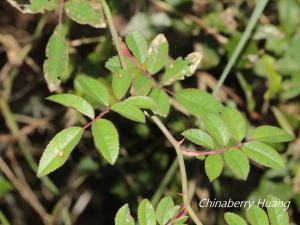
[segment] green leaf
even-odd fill
[[[240,150],[238,149],[232,149],[225,151],[224,156],[225,162],[233,173],[239,178],[245,180],[246,180],[249,173],[250,169],[249,161],[245,154]]]
[[[105,159],[112,165],[115,163],[119,154],[119,139],[118,132],[113,123],[108,120],[104,119],[100,119],[93,123],[92,128],[92,132],[94,140],[95,145],[96,147]]]
[[[148,71],[150,74],[154,74],[160,71],[166,64],[168,59],[169,49],[169,45],[166,38],[163,34],[158,34],[151,43],[150,46],[148,53],[147,63],[147,67]]]
[[[244,219],[237,215],[237,214],[229,212],[228,212],[224,214],[225,221],[229,224],[227,225],[247,225]]]
[[[31,4],[29,8],[33,11],[31,12],[44,12],[44,11],[48,6],[49,1],[47,0],[31,0],[31,2],[30,0]]]
[[[220,145],[225,146],[228,144],[230,138],[230,134],[226,125],[222,119],[221,120],[220,116],[213,114],[208,114],[203,117],[203,122],[207,131]]]
[[[138,32],[137,31],[133,31],[126,36],[126,43],[128,47],[130,50],[140,63],[144,63],[147,57],[148,50],[148,46],[147,42],[143,36]]]
[[[210,94],[198,89],[194,89],[190,88],[191,89],[184,89],[176,93],[176,100],[182,105],[192,114],[196,116],[202,116],[208,113],[216,113],[220,112],[223,107],[223,105],[216,99]]]
[[[71,94],[56,94],[58,95],[53,95],[48,97],[47,99],[54,102],[61,104],[65,106],[70,107],[87,116],[92,119],[95,117],[94,111],[91,105],[84,99],[78,96]]]
[[[268,217],[264,210],[254,205],[248,210],[246,212],[247,219],[248,219],[251,225],[269,225]]]
[[[84,92],[89,96],[91,97],[101,104],[103,104],[106,106],[110,105],[109,104],[109,95],[106,87],[101,83],[97,80],[93,78],[86,76],[78,76],[76,79]]]
[[[71,127],[63,130],[57,134],[55,136],[49,143],[44,151],[39,163],[37,175],[40,177],[48,174],[52,172],[60,167],[64,164],[75,147],[79,142],[81,138],[84,130],[80,127]]]
[[[152,81],[144,75],[140,74],[137,74],[134,79],[133,84],[133,90],[136,95],[148,95],[151,90],[153,86]]]
[[[171,197],[164,197],[159,203],[156,209],[156,214],[157,220],[160,225],[164,225],[179,212],[179,207],[175,206],[174,208],[174,203]]]
[[[270,195],[269,195],[267,199],[270,202],[272,202],[269,208],[268,206],[267,209],[271,225],[289,225],[289,217],[286,209],[285,209],[279,205],[281,200],[274,196]]]
[[[153,110],[154,113],[159,115],[165,117],[169,114],[170,109],[169,96],[162,90],[158,88],[153,88],[149,96],[151,98],[156,102],[157,106],[157,108]]]
[[[293,140],[294,139],[293,135],[292,135],[281,129],[277,127],[266,125],[258,127],[254,130],[252,137],[252,139],[263,142],[288,142]]]
[[[206,174],[209,178],[211,182],[217,178],[218,177],[219,177],[223,169],[224,163],[222,156],[219,154],[215,154],[213,155],[209,155],[205,160],[205,170]]]
[[[243,117],[240,112],[236,109],[228,107],[225,107],[222,111],[222,118],[223,120],[226,124],[233,138],[238,142],[240,142],[245,138],[246,134],[246,123]]]
[[[117,103],[111,106],[111,110],[123,116],[124,117],[137,122],[145,123],[145,116],[143,112],[138,108],[128,103],[123,102],[121,103]]]
[[[132,105],[138,108],[149,109],[155,109],[157,108],[157,104],[152,98],[145,96],[132,96],[134,97],[130,97],[125,100],[124,103],[127,103]]]
[[[264,97],[265,100],[269,100],[275,96],[281,89],[282,78],[280,74],[276,71],[276,59],[266,54],[262,56],[262,58],[257,61],[255,65],[255,72],[262,76],[267,78],[268,80],[268,90],[265,92]]]
[[[121,71],[122,69],[122,68],[119,57],[118,56],[114,56],[108,60],[105,64],[105,67],[109,70],[114,73],[117,73]],[[130,60],[126,58],[126,61],[128,69],[132,69],[137,67],[130,61]]]
[[[214,149],[214,142],[210,135],[205,132],[198,129],[188,129],[181,134],[190,141],[198,145],[200,145],[206,147],[210,149]]]
[[[143,200],[142,200],[138,207],[138,217],[139,225],[156,225],[156,218],[155,211],[153,207],[149,201],[150,200],[145,199]]]
[[[80,24],[87,24],[94,27],[99,28],[104,28],[107,26],[106,25],[102,11],[99,2],[97,5],[95,2],[91,2],[84,0],[68,0],[64,5],[65,11],[68,17]]]
[[[46,55],[47,59],[45,60],[43,68],[44,70],[44,75],[48,85],[49,90],[52,92],[52,91],[56,91],[60,88],[61,80],[63,76],[68,68],[69,57],[68,46],[68,45],[65,39],[65,33],[63,25],[59,24],[55,29],[48,42],[46,50]]]
[[[295,32],[299,25],[299,20],[296,18],[299,18],[300,14],[300,5],[298,1],[296,0],[287,0],[289,1],[283,0],[279,0],[277,5],[279,14],[280,26],[282,27],[283,31],[289,35],[293,34]]]
[[[114,74],[113,73],[112,83],[112,87],[114,95],[119,99],[123,98],[129,89],[131,85],[132,77],[131,72],[122,70],[118,72]]]
[[[263,143],[257,142],[250,142],[243,145],[242,149],[247,156],[251,159],[262,165],[273,168],[285,168],[284,163],[280,155],[270,146]]]
[[[0,198],[1,198],[8,192],[13,189],[13,187],[9,181],[7,181],[4,177],[0,175]]]
[[[115,219],[115,225],[133,225],[135,224],[134,220],[131,215],[130,212],[130,210],[128,204],[126,204],[120,208],[117,213]]]
[[[30,0],[30,4],[26,4],[18,3],[21,1],[11,0],[7,0],[8,4],[9,2],[10,4],[21,12],[24,13],[44,13],[45,10],[52,10],[57,7],[58,3],[58,0]]]
[[[163,75],[161,80],[161,84],[165,86],[170,85],[179,80],[183,80],[187,73],[188,75],[189,73],[189,66],[188,61],[181,58],[179,58],[177,59],[168,67]]]

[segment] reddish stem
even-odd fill
[[[109,107],[106,107],[100,114],[91,121],[84,126],[83,128],[84,130],[90,127],[94,122],[103,117],[108,113],[109,113],[110,109]]]
[[[190,150],[183,147],[181,147],[183,154],[184,155],[190,157],[196,157],[202,155],[211,155],[224,153],[226,151],[232,149],[240,149],[243,145],[247,143],[248,142],[243,142],[245,143],[238,143],[238,144],[233,146],[229,146],[219,149],[211,151],[200,151]]]

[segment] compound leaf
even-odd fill
[[[93,123],[92,128],[92,133],[94,141],[96,147],[105,159],[112,165],[115,163],[119,154],[119,139],[118,132],[113,123],[108,120],[104,119],[100,119]]]
[[[62,166],[66,161],[71,153],[82,137],[83,131],[82,127],[71,127],[63,130],[54,136],[54,137],[49,143],[44,151],[39,163],[37,175],[40,177],[48,174],[52,172]]]

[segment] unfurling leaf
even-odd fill
[[[47,59],[45,60],[43,68],[44,68],[44,75],[48,85],[49,90],[52,92],[52,91],[56,91],[59,89],[63,75],[65,74],[68,67],[69,58],[68,45],[65,39],[65,33],[63,25],[59,24],[55,29],[53,33],[48,42],[46,50],[46,55]]]
[[[291,141],[294,139],[293,135],[290,134],[285,131],[284,130],[277,127],[266,125],[258,127],[254,130],[252,137],[255,140],[263,142],[286,142]]]
[[[94,142],[96,147],[105,159],[112,165],[115,163],[119,154],[119,139],[118,132],[113,123],[108,120],[104,119],[100,119],[93,123],[92,127],[92,131]]]
[[[235,141],[240,142],[245,138],[246,134],[246,123],[243,117],[240,112],[236,109],[228,107],[225,107],[222,111],[222,118],[223,120],[226,124],[232,136],[235,140]]]
[[[226,125],[222,119],[218,115],[214,114],[208,114],[203,117],[203,122],[207,131],[220,145],[225,146],[228,144],[230,138],[230,134]]]
[[[223,105],[216,99],[211,95],[203,91],[202,90],[189,88],[190,89],[184,89],[176,93],[176,100],[181,104],[192,114],[196,116],[203,116],[204,114],[213,113],[217,113],[221,111],[223,107]]]
[[[224,163],[222,156],[219,154],[215,154],[213,155],[209,155],[205,160],[205,170],[206,174],[209,178],[211,182],[217,178],[218,177],[219,177],[223,169]]]
[[[143,36],[138,32],[137,31],[133,31],[126,36],[126,43],[128,47],[130,50],[140,63],[144,63],[147,57],[148,50],[148,46],[147,42]]]
[[[99,3],[87,1],[85,0],[68,0],[64,5],[65,11],[68,17],[80,24],[87,24],[94,27],[99,28],[104,28],[107,26],[106,25],[103,14],[101,9],[101,5]]]
[[[153,40],[150,45],[149,52],[148,50],[147,67],[148,71],[150,74],[154,74],[158,72],[166,65],[168,58],[169,50],[169,46],[168,42],[166,38],[163,34],[158,34]]]
[[[76,80],[82,89],[85,94],[86,94],[97,102],[106,106],[110,105],[109,104],[109,95],[106,87],[101,83],[97,80],[93,78],[86,76],[78,76],[76,79]]]
[[[190,141],[198,145],[200,145],[206,147],[210,149],[214,149],[214,145],[215,145],[213,140],[210,135],[203,131],[198,129],[188,129],[181,134]]]
[[[249,173],[250,169],[249,161],[245,154],[239,149],[231,149],[224,152],[224,156],[225,162],[230,169],[237,177],[241,179],[246,180]]]
[[[252,141],[254,142],[250,142],[243,145],[242,149],[247,156],[251,159],[262,165],[273,168],[285,168],[284,163],[280,155],[270,146],[263,143]]]
[[[156,218],[155,211],[153,207],[149,201],[150,200],[145,199],[143,200],[142,200],[138,207],[138,220],[140,225],[156,225]]]
[[[247,224],[243,218],[236,214],[234,213],[228,212],[224,214],[224,217],[227,224],[228,222],[228,225],[247,225]]]
[[[117,103],[111,106],[111,110],[123,116],[124,117],[137,122],[145,123],[145,116],[143,112],[138,108],[128,103],[123,102],[121,103]]]
[[[65,129],[57,134],[55,136],[49,143],[44,151],[39,163],[37,175],[40,177],[48,174],[52,172],[62,166],[66,161],[73,150],[80,140],[83,133],[83,129],[79,127],[71,127]]]
[[[65,106],[70,107],[87,116],[92,119],[95,117],[94,111],[91,105],[84,99],[78,96],[70,94],[56,94],[58,95],[53,95],[48,97],[47,99],[54,102],[61,104]]]
[[[169,113],[170,107],[169,98],[167,94],[162,90],[158,88],[153,88],[149,96],[151,98],[155,101],[157,105],[156,109],[153,110],[153,112],[161,116],[166,117]]]
[[[117,213],[115,219],[115,225],[133,225],[135,224],[134,220],[131,215],[130,212],[130,210],[128,204],[126,204],[120,208]]]

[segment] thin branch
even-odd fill
[[[100,114],[91,121],[84,126],[83,128],[84,130],[90,127],[93,123],[99,119],[100,119],[108,113],[110,112],[110,108],[108,107],[106,107]]]
[[[151,116],[151,118],[155,124],[156,124],[166,137],[175,149],[177,155],[180,171],[182,187],[183,197],[183,201],[185,205],[187,205],[188,209],[187,210],[192,219],[195,223],[197,225],[202,225],[201,221],[200,221],[195,213],[191,207],[188,198],[188,184],[185,166],[183,155],[181,151],[179,143],[178,143],[169,131],[157,116]],[[117,49],[120,59],[122,67],[125,69],[127,68],[127,64],[124,56],[122,53],[121,49],[120,40],[115,27],[113,21],[110,10],[105,0],[101,0],[101,2],[104,12],[105,16],[106,16],[109,28],[112,34],[113,40]]]

